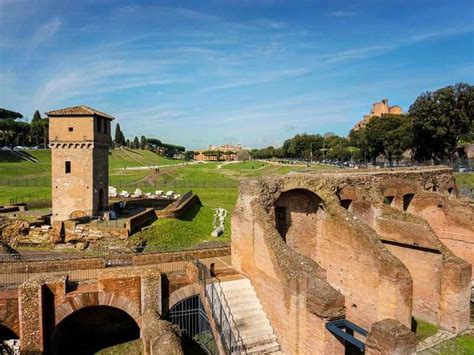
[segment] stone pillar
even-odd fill
[[[142,323],[147,325],[142,331],[142,337],[144,344],[145,354],[150,355],[182,355],[184,354],[182,349],[180,337],[177,335],[175,327],[169,322],[159,319],[155,311],[149,309],[144,312],[142,319]]]
[[[371,330],[368,335],[366,343],[366,348],[365,355],[401,355],[416,354],[416,341],[415,334],[408,329],[408,328],[398,321],[393,319],[385,319],[373,324]]]
[[[55,320],[49,318],[55,313],[50,309],[46,309],[50,305],[52,290],[64,289],[67,276],[63,275],[49,275],[47,276],[40,276],[32,279],[21,285],[20,290],[19,319],[20,318],[20,345],[22,354],[39,354],[44,352],[46,348],[51,324]],[[51,286],[52,289],[47,286]]]
[[[471,286],[471,265],[465,262],[461,262],[459,258],[457,263],[448,261],[443,263],[443,267],[441,273],[441,287],[440,310],[440,319],[439,324],[440,328],[453,333],[459,333],[470,328],[470,308]]]
[[[161,274],[154,275],[146,275],[141,278],[141,297],[142,295],[141,305],[142,315],[146,310],[151,309],[155,311],[159,314],[162,314],[162,301]]]

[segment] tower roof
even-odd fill
[[[84,105],[79,106],[75,106],[46,112],[47,116],[89,116],[93,115],[102,117],[111,120],[115,118],[103,112],[94,109]]]

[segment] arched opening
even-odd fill
[[[403,196],[403,210],[406,211],[407,211],[410,204],[411,203],[414,196],[414,194],[412,193],[408,193]]]
[[[19,353],[19,338],[17,334],[13,330],[2,324],[0,324],[0,354],[14,354]]]
[[[104,209],[104,192],[103,188],[100,188],[98,194],[98,210],[101,211]]]
[[[18,335],[12,330],[6,326],[2,324],[0,324],[0,343],[6,340],[15,339],[19,339]]]
[[[319,221],[323,219],[324,211],[322,204],[322,200],[315,194],[310,191],[303,189],[296,189],[283,192],[275,202],[275,225],[280,235],[287,245],[300,254],[310,257],[314,255],[316,248],[316,242]]]
[[[386,196],[385,195],[384,200],[383,202],[388,205],[391,205],[394,199],[394,196]]]
[[[174,324],[178,325],[180,330],[183,341],[183,349],[185,353],[194,354],[199,354],[216,353],[217,349],[207,316],[199,295],[193,295],[174,304],[168,313],[167,319]]]
[[[50,353],[55,354],[93,354],[100,350],[116,345],[132,341],[140,338],[140,328],[132,317],[124,311],[114,307],[106,306],[90,306],[81,309],[69,315],[60,322],[55,329],[52,336]]]
[[[454,188],[453,187],[449,187],[447,190],[449,196],[452,196],[454,192]]]
[[[343,199],[341,200],[340,201],[340,205],[344,208],[348,210],[350,210],[352,204],[352,200],[350,199]]]

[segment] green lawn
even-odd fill
[[[132,240],[134,243],[143,240],[147,241],[147,249],[160,250],[165,251],[178,250],[191,247],[197,244],[218,241],[223,242],[230,241],[230,224],[231,214],[237,198],[237,188],[200,188],[192,190],[199,196],[203,206],[197,206],[188,212],[179,219],[160,219],[154,222],[149,228],[134,235]],[[225,221],[225,233],[218,238],[211,237],[214,208],[225,208],[229,212]]]
[[[50,150],[27,150],[26,152],[38,159],[38,163],[22,160],[11,152],[7,151],[0,151],[0,204],[9,203],[12,198],[24,202],[41,199],[49,199],[51,195],[50,187],[51,185],[51,154]],[[115,149],[109,154],[109,172],[111,185],[125,186],[128,188],[134,188],[141,184],[135,185],[148,176],[152,170],[148,169],[140,170],[129,170],[123,168],[126,168],[155,165],[177,165],[183,161],[170,159],[160,156],[150,151]]]
[[[470,355],[474,354],[474,336],[470,335],[462,335],[458,337],[441,343],[431,348],[426,350],[419,353],[419,355],[429,355],[433,354],[446,355]]]
[[[200,198],[203,205],[189,212],[180,219],[159,219],[147,229],[134,235],[131,243],[146,239],[148,248],[166,250],[175,250],[209,242],[230,240],[230,217],[238,195],[238,186],[243,180],[262,176],[277,175],[308,168],[301,166],[280,166],[257,161],[250,161],[243,163],[224,164],[212,162],[208,163],[176,165],[182,161],[166,159],[148,151],[131,151],[116,149],[111,152],[109,167],[110,185],[132,192],[138,187],[144,192],[153,192],[157,190],[173,190],[178,193],[184,193],[192,189]],[[41,162],[35,163],[23,161],[0,163],[0,168],[11,176],[17,178],[20,186],[2,186],[0,178],[0,204],[8,204],[13,197],[19,202],[28,202],[36,200],[47,200],[51,199],[50,176],[50,158],[49,151],[32,151]],[[211,237],[214,209],[219,207],[227,209],[229,213],[226,219],[226,232],[218,239]],[[158,169],[130,169],[139,166],[147,167],[155,164],[163,166]],[[324,166],[312,167],[312,170],[328,169]],[[25,175],[34,177],[25,180]],[[40,178],[47,182],[39,183]]]
[[[419,342],[437,333],[438,329],[435,325],[429,323],[421,320],[420,319],[416,319],[417,327],[415,332],[416,336],[417,342]]]
[[[455,173],[456,181],[458,186],[464,188],[468,188],[473,189],[474,187],[474,173]]]
[[[257,169],[261,168],[269,164],[259,161],[245,161],[247,162],[231,163],[222,165],[222,169],[236,170]]]
[[[180,160],[171,159],[164,157],[158,155],[153,152],[146,150],[137,150],[119,149],[115,149],[110,152],[109,158],[109,170],[123,169],[127,167],[136,167],[158,165],[174,165],[184,162]]]
[[[140,355],[144,353],[143,344],[143,339],[137,339],[132,341],[131,341],[106,348],[101,350],[96,353],[98,355],[130,355],[128,354]]]

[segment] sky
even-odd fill
[[[259,0],[132,1],[110,0],[52,1],[0,0],[0,107],[20,112],[29,120],[37,109],[43,114],[50,110],[83,104],[113,115],[128,138],[144,135],[193,149],[228,143],[258,148],[270,145],[278,146],[297,133],[324,133],[329,131],[345,136],[356,122],[369,112],[372,103],[388,97],[390,105],[399,105],[406,111],[419,94],[459,82],[474,83],[474,2],[470,0],[299,1]]]

